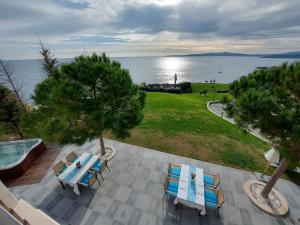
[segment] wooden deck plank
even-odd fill
[[[41,182],[41,181],[49,169],[52,165],[55,159],[56,159],[62,148],[60,146],[54,145],[47,145],[47,151],[44,152],[38,159],[34,161],[30,168],[20,177],[15,179],[4,181],[2,182],[8,187],[12,187],[37,183]]]

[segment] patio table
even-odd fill
[[[60,181],[73,187],[73,191],[79,196],[80,192],[78,188],[78,183],[86,173],[96,162],[99,158],[99,156],[89,153],[85,152],[78,158],[62,173],[57,177]],[[80,160],[81,167],[79,168],[76,167],[76,163]]]
[[[200,214],[205,216],[206,212],[205,204],[204,185],[204,178],[203,169],[194,167],[195,166],[190,166],[182,163],[179,181],[179,184],[177,196],[174,201],[174,205],[180,203],[189,207],[197,209],[201,211]],[[193,181],[191,177],[192,172],[193,173],[197,174]]]

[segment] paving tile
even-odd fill
[[[162,199],[158,200],[159,199],[152,198],[148,206],[147,212],[153,215],[155,215],[160,216],[158,215],[157,214],[157,210],[159,206],[160,202],[161,204]]]
[[[144,191],[145,187],[146,189],[147,180],[137,177],[134,181],[134,182],[132,186],[132,190],[133,189],[137,191]]]
[[[120,202],[118,200],[115,205],[113,205],[114,201],[113,199],[107,196],[103,195],[99,196],[97,196],[97,201],[92,204],[94,205],[90,206],[90,207],[100,213],[104,215],[106,215],[111,207],[113,210],[114,208],[118,206],[116,205]],[[112,213],[111,211],[110,213]]]
[[[62,217],[63,220],[67,221],[71,220],[70,219],[76,211],[80,206],[81,205],[75,202],[73,202],[73,203],[69,209],[68,209]]]
[[[132,206],[134,206],[135,203],[137,199],[139,192],[135,190],[131,190],[131,191],[126,203]]]
[[[125,225],[129,224],[130,219],[134,210],[134,208],[133,207],[129,205],[124,203],[120,203],[118,208],[115,213],[114,218],[114,220],[121,223]]]
[[[72,205],[73,201],[69,198],[67,197],[65,197],[61,199],[55,206],[51,211],[55,216],[59,217],[63,217],[63,216],[69,209]]]
[[[225,204],[229,204],[230,205],[235,206],[235,202],[234,199],[233,194],[232,192],[227,190],[223,190],[225,200]]]
[[[151,197],[143,193],[139,193],[137,198],[135,204],[134,203],[135,208],[138,208],[146,211],[149,207],[150,201],[151,201]]]
[[[101,214],[95,211],[92,211],[84,221],[83,219],[83,224],[86,225],[91,225],[95,224],[96,221],[100,215]]]
[[[143,212],[140,217],[139,220],[138,224],[141,225],[156,225],[158,220],[158,217],[154,215],[144,212]]]
[[[144,193],[149,194],[151,194],[154,186],[155,184],[155,182],[150,180],[148,180],[146,184],[146,186],[144,190]]]
[[[138,208],[134,208],[133,211],[133,212],[129,221],[129,224],[132,225],[139,225],[139,221],[142,213],[142,210]]]
[[[114,200],[108,210],[106,214],[106,216],[110,218],[111,219],[113,219],[116,213],[120,206],[121,202],[116,200]]]
[[[248,211],[243,209],[240,209],[241,214],[243,222],[243,224],[250,225],[256,225],[254,224],[253,224]]]
[[[94,225],[113,225],[114,223],[115,222],[111,219],[105,216],[100,214],[96,219],[93,224]]]
[[[235,224],[242,225],[243,223],[242,217],[239,208],[228,205],[224,205],[222,208],[222,213],[224,220],[225,221],[229,223],[229,222]]]
[[[122,186],[118,188],[114,197],[114,199],[118,200],[122,202],[126,202],[131,192],[131,189],[127,188],[129,187]]]
[[[242,183],[237,181],[234,181],[234,184],[236,188],[237,192],[243,194],[244,192],[242,185]]]

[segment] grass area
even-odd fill
[[[264,142],[250,134],[246,134],[238,127],[225,121],[208,111],[206,106],[208,101],[221,99],[225,95],[229,95],[209,91],[206,97],[200,96],[199,91],[203,89],[211,90],[211,86],[214,85],[216,90],[228,90],[228,84],[193,84],[193,94],[185,94],[147,93],[147,99],[146,106],[144,110],[144,119],[142,123],[139,127],[132,130],[131,137],[121,141],[179,155],[239,168],[252,170],[256,169],[260,170],[264,168],[266,162],[263,157],[263,152],[267,150],[269,146]]]
[[[147,93],[147,99],[146,106],[144,110],[144,119],[140,126],[132,130],[131,137],[119,141],[127,142],[131,144],[150,148],[174,154],[205,161],[237,168],[254,171],[263,171],[267,162],[262,154],[269,149],[270,145],[258,138],[248,133],[246,133],[240,128],[222,119],[208,111],[207,106],[207,101],[220,100],[224,96],[230,97],[228,93],[216,93],[216,91],[221,91],[228,90],[228,84],[205,84],[195,83],[193,86],[193,93],[189,94]],[[288,172],[283,177],[300,185],[300,175],[293,172]],[[199,91],[204,89],[208,90],[207,96],[200,96]],[[269,176],[274,172],[274,168],[270,168],[267,172]],[[111,134],[107,134],[106,137],[115,139]]]

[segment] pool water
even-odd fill
[[[8,166],[15,163],[20,160],[23,156],[25,154],[30,150],[32,146],[36,144],[39,141],[37,140],[26,140],[19,142],[8,142],[0,143],[0,168]]]

